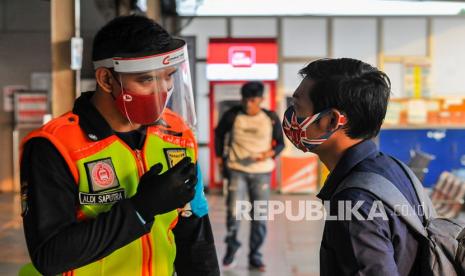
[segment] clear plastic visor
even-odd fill
[[[172,118],[181,118],[184,123],[176,127],[195,129],[197,123],[188,61],[186,61],[159,69],[133,73],[120,73],[115,70],[116,76],[120,84],[121,90],[119,94],[116,98],[117,105],[120,110],[131,123],[141,124],[146,125],[155,123],[163,119],[164,123],[169,123],[166,121],[178,121]]]

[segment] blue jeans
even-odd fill
[[[246,195],[248,192],[249,201],[253,206],[253,202],[257,200],[262,200],[266,201],[269,199],[270,187],[271,173],[248,173],[234,170],[230,170],[228,185],[228,192],[226,200],[227,210],[227,235],[225,241],[228,247],[238,248],[241,244],[237,239],[237,234],[239,230],[240,220],[236,220],[236,201],[242,201],[246,199]],[[267,230],[266,229],[266,220],[255,220],[253,216],[254,211],[253,207],[250,213],[250,217],[252,218],[249,245],[250,249],[249,258],[250,261],[261,260],[262,255],[259,251],[264,242]]]

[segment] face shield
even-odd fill
[[[191,81],[190,70],[187,52],[187,47],[184,41],[178,40],[180,47],[166,53],[153,55],[115,57],[111,59],[115,77],[120,85],[120,91],[113,93],[118,110],[126,117],[131,124],[138,124],[147,125],[159,122],[164,119],[167,113],[174,113],[185,122],[185,126],[195,131],[196,123],[196,118]]]

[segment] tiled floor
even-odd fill
[[[318,251],[323,225],[322,221],[301,221],[293,222],[285,219],[284,215],[279,215],[276,220],[268,222],[268,237],[263,249],[267,273],[251,272],[247,269],[247,248],[249,224],[245,222],[241,225],[240,238],[243,245],[238,258],[238,265],[234,270],[222,271],[222,275],[231,276],[250,276],[254,275],[285,276],[291,275],[306,276],[319,275],[318,260]],[[22,230],[19,206],[19,197],[12,194],[0,194],[0,275],[17,275],[18,268],[29,260]],[[217,249],[218,257],[222,259],[225,249],[223,241],[225,234],[225,216],[224,197],[217,195],[210,195],[209,198],[211,222],[213,227]],[[284,201],[289,200],[294,203],[300,200],[315,199],[310,195],[274,195],[273,199]],[[293,209],[298,205],[292,203]]]
[[[24,263],[28,262],[29,259],[22,229],[22,221],[20,215],[20,209],[19,196],[8,193],[6,194],[0,194],[0,271],[0,275],[17,275],[18,270]]]
[[[228,271],[222,271],[222,275],[233,276],[257,275],[282,276],[292,275],[307,276],[319,275],[319,250],[323,226],[323,221],[290,221],[286,219],[284,215],[277,215],[275,221],[268,221],[268,233],[266,242],[263,249],[264,257],[264,261],[267,267],[267,273],[250,272],[247,268],[248,262],[247,258],[249,226],[247,222],[241,223],[241,228],[239,234],[242,245],[237,266],[234,270]],[[209,196],[211,220],[214,232],[218,256],[221,260],[225,251],[225,246],[223,240],[226,232],[225,225],[225,213],[224,198],[219,196]],[[293,214],[297,214],[297,201],[315,199],[312,195],[273,195],[272,200],[288,201],[292,201]]]

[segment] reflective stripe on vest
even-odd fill
[[[122,141],[114,135],[96,142],[89,140],[78,124],[78,117],[71,113],[67,113],[27,136],[22,144],[35,137],[43,137],[52,142],[64,157],[79,187],[79,194],[80,208],[77,213],[78,219],[90,219],[102,212],[108,211],[114,203],[120,200],[122,196],[127,198],[133,196],[136,192],[140,176],[154,164],[159,163],[163,164],[163,173],[186,155],[194,160],[198,159],[194,137],[191,131],[182,131],[180,136],[173,136],[159,127],[154,126],[147,129],[147,135],[142,151],[138,152],[132,150]],[[106,257],[62,275],[70,275],[127,275],[157,276],[173,274],[176,247],[174,241],[174,236],[171,230],[177,223],[178,213],[176,209],[168,213],[156,216],[151,232],[115,251]],[[180,120],[175,114],[169,113],[165,119],[169,124],[179,126]]]

